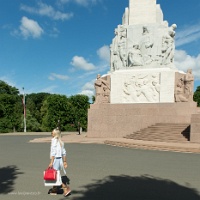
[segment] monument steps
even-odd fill
[[[104,143],[108,145],[121,147],[138,149],[149,150],[168,151],[176,152],[191,153],[200,153],[200,148],[196,144],[186,143],[170,143],[155,141],[154,142],[148,141],[143,141],[139,142],[139,140],[133,140],[133,142],[129,142],[131,141],[127,139],[127,142],[123,141],[122,142],[112,141],[106,140]]]
[[[164,137],[151,137],[153,136],[149,137],[137,137],[133,136],[135,137],[127,137],[127,139],[143,140],[150,141],[155,141],[170,142],[187,142],[189,141],[185,138],[177,139],[179,138],[166,137],[168,138]]]
[[[178,139],[166,138],[168,139],[162,138],[139,138],[133,137],[135,138],[126,138],[129,139],[140,140],[147,141],[162,142],[167,142],[174,143],[179,142],[184,143],[188,143],[189,141],[183,139],[178,141],[176,140]]]
[[[150,141],[170,142],[189,142],[190,128],[189,124],[179,124],[165,123],[167,124],[161,123],[157,123],[159,124],[156,124],[141,130],[133,133],[124,137],[124,138],[129,139],[139,140]]]
[[[142,137],[146,137],[150,136],[153,137],[153,136],[157,138],[166,138],[164,137],[175,139],[180,139],[186,137],[187,139],[187,136],[183,136],[182,134],[168,134],[170,133],[163,134],[156,132],[158,133],[147,133],[143,134],[145,133],[140,133],[130,134],[129,137],[133,136],[134,138],[134,136],[137,137],[135,136]],[[127,135],[126,138],[128,137]]]
[[[180,137],[181,133],[183,135],[182,133],[175,131],[177,132],[173,131],[172,130],[169,134],[169,131],[165,131],[165,132],[162,130],[156,129],[158,130],[150,131],[143,131],[145,132],[141,131],[137,132],[138,133],[133,133],[134,135],[138,135],[140,136],[148,134],[149,135],[150,133],[153,137],[153,135],[158,135],[158,131],[159,132],[159,136],[169,136],[176,137]],[[189,132],[184,132],[184,136],[185,135],[188,137]]]

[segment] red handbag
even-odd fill
[[[53,168],[47,168],[44,172],[44,180],[52,180],[52,181],[57,179],[57,171]]]

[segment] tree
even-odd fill
[[[58,120],[60,120],[61,131],[77,131],[78,125],[78,121],[83,129],[83,130],[87,130],[87,114],[90,103],[89,102],[89,97],[85,95],[75,95],[68,98],[67,96],[63,95],[43,93],[31,94],[26,94],[26,119],[27,131],[50,131],[58,126]],[[3,81],[0,81],[0,132],[4,132],[23,131],[23,107],[22,100],[23,96],[19,94],[19,90],[16,88],[9,85]]]
[[[96,97],[94,96],[92,96],[92,104],[94,104]]]
[[[5,82],[0,80],[0,94],[16,95],[19,95],[19,90],[16,88],[9,85]]]
[[[42,130],[45,131],[50,131],[56,127],[58,122],[58,120],[60,120],[60,124],[62,132],[63,131],[67,131],[67,129],[68,125],[73,123],[73,119],[71,114],[73,110],[72,107],[72,106],[68,99],[65,95],[59,95],[55,94],[47,97],[47,99],[43,102],[43,106],[41,107],[42,121]]]
[[[42,121],[41,108],[43,104],[43,103],[47,97],[51,95],[52,94],[46,93],[34,93],[26,95],[26,110],[30,112],[31,119],[35,119],[34,120],[36,124],[36,121],[38,126],[37,131],[41,130]],[[35,126],[34,130],[28,129],[31,131],[37,130]],[[27,122],[28,124],[29,120],[27,117]]]
[[[27,132],[33,132],[31,131],[37,132],[41,131],[41,127],[40,129],[41,125],[38,123],[37,119],[32,116],[29,110],[26,110],[26,128]],[[21,129],[25,128],[24,127],[23,120],[23,115],[21,118]]]
[[[0,81],[0,100],[1,104],[0,109],[0,132],[4,132],[21,131],[20,125],[21,123],[21,116],[23,112],[22,101],[17,88],[10,86],[6,83],[4,81]]]
[[[83,129],[85,132],[87,129],[87,117],[88,109],[90,104],[89,101],[89,97],[85,95],[79,95],[81,94],[77,95],[76,95],[69,97],[69,99],[73,107],[74,119],[74,123],[77,130],[78,128],[78,123],[79,121],[80,125]]]
[[[197,101],[197,106],[200,107],[200,86],[198,86],[194,94],[193,99],[196,103]]]

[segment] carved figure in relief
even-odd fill
[[[162,64],[164,65],[171,64],[173,62],[174,56],[174,43],[173,39],[172,39],[168,37],[164,36],[163,38],[162,51],[163,55]]]
[[[153,102],[155,101],[153,92],[154,92],[152,87],[150,87],[148,83],[149,83],[149,80],[148,79],[144,79],[142,84],[138,86],[140,87],[138,88],[137,93],[138,91],[137,95],[138,97],[142,95],[145,97],[148,102]]]
[[[140,45],[140,49],[142,54],[143,60],[145,64],[149,64],[153,61],[151,57],[151,52],[153,45],[154,44],[152,40],[152,36],[150,35],[148,30],[146,26],[144,26],[143,29],[143,31],[141,40]]]
[[[124,84],[123,93],[124,91],[124,102],[128,103],[132,101],[131,94],[131,84],[125,81]]]
[[[170,28],[169,26],[169,31],[168,32],[172,39],[173,37],[174,39],[175,35],[176,32],[175,31],[177,27],[177,25],[176,24],[172,24]]]
[[[153,97],[153,98],[157,103],[159,101],[160,91],[160,84],[155,80],[153,80],[152,83]]]
[[[121,25],[118,29],[119,29],[119,35],[118,48],[119,56],[121,61],[124,68],[126,68],[127,64],[127,58],[126,45],[127,31],[125,27]]]
[[[110,103],[110,87],[107,85],[103,87],[103,98],[102,103]]]
[[[113,51],[117,51],[118,46],[117,48],[118,44],[118,31],[116,28],[115,30],[114,34],[115,32],[115,37],[113,38],[112,45],[112,49]]]
[[[188,99],[193,100],[193,89],[194,77],[192,73],[192,69],[188,69],[186,74],[185,77],[185,81],[184,79],[185,85],[185,94]]]
[[[110,47],[111,58],[110,60],[111,70],[113,71],[117,70],[121,68],[125,68],[127,65],[127,60],[126,45],[127,31],[125,27],[123,25],[119,25],[118,28],[115,29],[115,36]]]
[[[134,76],[132,77],[130,78],[132,79],[129,79],[125,80],[123,89],[124,95],[123,94],[124,100],[124,102],[128,103],[129,102],[138,102],[139,100],[138,95],[137,97],[136,83],[136,79],[138,79]]]
[[[118,47],[119,49],[119,55],[124,68],[127,66],[127,58],[125,44],[121,43],[121,45],[120,43]]]
[[[163,65],[167,65],[173,63],[174,57],[175,43],[174,45],[175,29],[177,28],[176,24],[173,24],[169,29],[167,34],[163,36],[162,47],[162,52],[163,56],[162,63]]]
[[[115,57],[112,63],[112,71],[118,70],[118,62],[116,57]]]
[[[110,58],[111,63],[110,64],[111,66],[111,70],[114,71],[117,69],[118,69],[118,60],[117,62],[118,56],[118,31],[119,30],[115,29],[115,37],[114,37],[111,45],[110,46],[110,53],[111,57]]]
[[[180,78],[176,86],[175,91],[175,102],[188,102],[188,100],[185,96],[184,91],[184,80],[181,78]]]
[[[96,95],[94,104],[109,103],[110,90],[110,86],[108,82],[109,81],[107,81],[102,78],[101,77],[99,73],[97,76],[97,81],[96,79],[94,86],[95,84],[95,87]]]
[[[161,84],[157,83],[158,82],[154,80],[153,82],[152,80],[152,84],[154,87],[156,92],[159,93],[160,93],[160,85]]]
[[[128,56],[128,67],[138,66],[142,66],[143,65],[143,61],[141,52],[139,48],[139,45],[133,45],[133,48],[129,51]]]
[[[127,32],[126,28],[122,25],[120,25],[119,28],[119,37],[121,41],[124,40],[127,38]],[[125,41],[123,41],[123,42],[124,42]]]

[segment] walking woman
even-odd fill
[[[52,131],[52,136],[50,152],[50,162],[49,166],[50,168],[52,167],[56,170],[63,170],[64,174],[66,174],[65,169],[66,167],[67,169],[66,151],[64,147],[64,143],[61,138],[61,133],[59,129],[57,128]],[[69,187],[64,183],[62,183],[63,192],[64,196],[67,196],[71,191]],[[51,192],[52,193],[57,193],[57,188],[58,187],[54,186]]]

